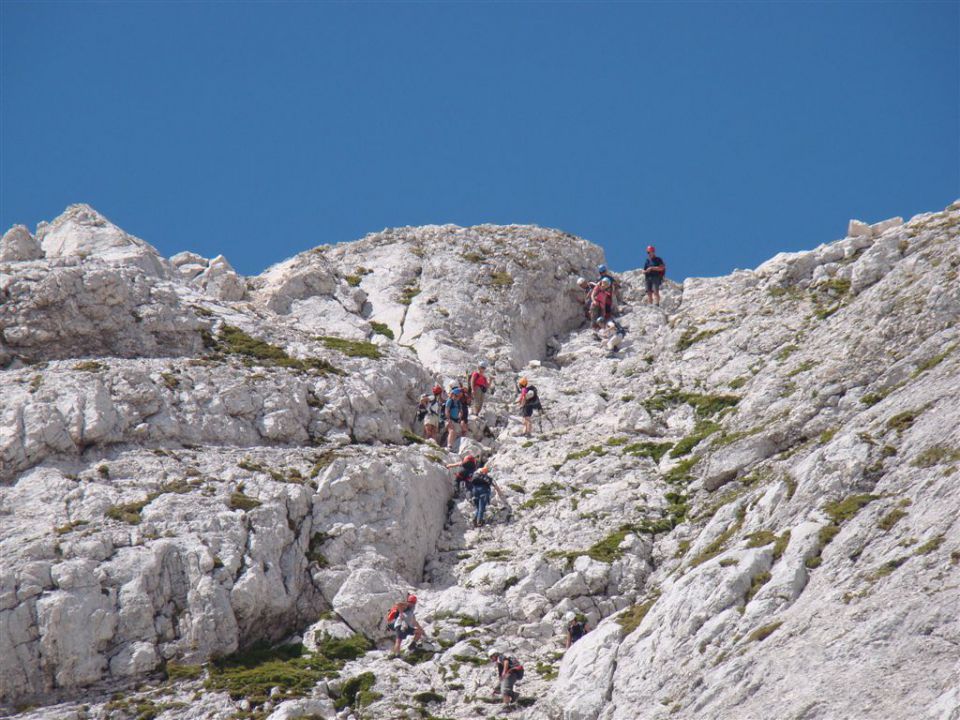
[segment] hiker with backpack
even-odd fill
[[[565,648],[569,649],[571,645],[584,636],[589,630],[588,623],[584,620],[579,618],[574,612],[569,611],[564,618],[567,624],[566,631],[566,641]]]
[[[475,472],[471,479],[473,500],[475,508],[473,527],[482,527],[484,523],[484,516],[492,496],[492,491],[495,490],[498,496],[505,505],[507,504],[500,487],[489,474],[489,468],[485,466]]]
[[[621,284],[617,278],[609,271],[605,265],[602,264],[597,266],[598,274],[598,278],[597,282],[602,284],[604,280],[608,280],[610,289],[610,300],[608,306],[608,315],[618,314],[619,310],[619,304],[622,300]]]
[[[514,689],[515,683],[524,677],[524,668],[514,657],[505,655],[497,650],[490,654],[489,658],[496,668],[497,676],[497,683],[493,691],[494,695],[501,695],[503,705],[514,703],[519,699],[519,694]]]
[[[577,286],[582,293],[578,293],[578,297],[583,307],[585,320],[590,321],[590,311],[592,300],[591,296],[593,289],[597,284],[589,281],[582,276],[577,278]]]
[[[455,476],[455,493],[456,497],[461,497],[461,485],[465,488],[468,493],[472,493],[472,477],[476,471],[478,466],[478,462],[474,456],[468,454],[461,462],[449,464],[445,466],[448,469],[459,468]]]
[[[415,616],[415,610],[417,599],[415,595],[409,594],[405,601],[399,601],[391,607],[386,616],[387,629],[393,631],[395,638],[393,652],[394,657],[399,656],[403,640],[410,635],[415,636],[408,649],[415,649],[419,644],[423,631]]]
[[[626,329],[616,321],[611,319],[596,333],[596,337],[600,340],[603,346],[607,351],[608,357],[615,356],[621,345],[626,334]]]
[[[417,422],[422,422],[423,426],[424,437],[438,443],[438,435],[442,410],[442,404],[439,398],[443,389],[438,386],[434,386],[432,393],[426,393],[422,395],[418,404],[416,418]]]
[[[665,275],[666,266],[663,260],[655,254],[655,247],[651,245],[646,247],[647,257],[643,270],[645,276],[646,292],[646,303],[651,304],[660,305],[660,288]]]
[[[447,447],[452,451],[457,435],[457,428],[459,427],[461,436],[467,434],[468,424],[468,408],[463,399],[463,390],[458,386],[454,386],[451,390],[448,398],[444,406],[444,417],[446,421],[448,430]]]
[[[487,366],[486,360],[480,360],[475,371],[470,374],[469,379],[469,384],[472,392],[473,400],[473,410],[478,417],[482,409],[485,399],[486,393],[490,390],[491,384],[485,373]]]
[[[601,319],[605,321],[610,319],[612,315],[612,304],[613,300],[612,283],[609,278],[605,277],[595,286],[591,292],[590,318],[595,328],[599,327]]]
[[[522,377],[517,380],[517,385],[519,393],[517,400],[517,405],[520,409],[524,431],[524,435],[529,437],[532,433],[532,415],[535,410],[542,410],[542,406],[540,400],[537,388],[529,383],[526,377]]]

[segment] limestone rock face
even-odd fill
[[[957,718],[960,629],[960,335],[960,202],[942,212],[849,227],[845,238],[725,276],[664,283],[662,308],[644,305],[642,272],[621,273],[624,340],[612,356],[584,325],[576,279],[604,260],[600,248],[561,232],[526,226],[400,228],[305,252],[249,279],[238,276],[225,260],[183,252],[166,261],[83,205],[38,230],[42,256],[21,228],[3,237],[0,287],[0,708],[23,718],[268,718],[475,717],[495,679],[487,655],[494,648],[520,659],[526,669],[516,716],[539,720]],[[465,439],[452,449],[421,441],[413,410],[421,392],[459,378],[482,357],[494,382]],[[450,465],[470,452],[487,465],[500,486],[481,528],[469,497],[455,495]],[[425,633],[421,647],[395,660],[383,615],[411,592]],[[534,437],[522,437],[513,384],[520,373],[541,391],[545,412],[534,417]],[[569,618],[586,620],[591,631],[566,650]]]
[[[16,225],[6,232],[0,240],[0,262],[11,262],[35,260],[43,257],[43,251],[25,226],[21,225]]]

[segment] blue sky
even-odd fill
[[[757,264],[778,251],[805,249],[843,236],[850,216],[870,221],[943,208],[960,194],[960,2],[740,3],[283,3],[0,2],[0,226],[55,218],[70,202],[87,202],[167,255],[187,248],[209,256],[222,252],[247,275],[316,244],[355,239],[383,227],[435,223],[535,223],[576,233],[604,246],[611,266],[619,271],[642,264],[644,245],[654,242],[668,263],[668,277],[715,275]]]

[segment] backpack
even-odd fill
[[[398,604],[394,604],[385,616],[386,625],[387,629],[392,631],[396,629],[396,623],[400,615],[400,610]]]
[[[462,400],[455,400],[451,399],[448,399],[450,414],[450,420],[458,422],[463,419],[464,411],[464,405]]]
[[[471,481],[474,487],[482,487],[488,489],[492,488],[492,479],[486,474],[477,472],[472,476]]]
[[[516,675],[517,680],[523,679],[524,673],[524,669],[522,665],[513,657],[507,657],[508,665],[508,672]]]
[[[532,385],[528,385],[526,389],[527,393],[526,394],[528,399],[525,405],[537,410],[542,410],[542,405],[540,401],[540,397],[536,387]]]

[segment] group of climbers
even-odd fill
[[[452,381],[448,391],[438,384],[433,386],[431,392],[422,394],[419,399],[416,410],[416,423],[422,424],[424,437],[452,450],[458,437],[466,436],[469,431],[469,421],[471,407],[478,416],[483,407],[486,394],[492,387],[492,380],[486,375],[487,361],[481,360],[474,371],[467,371],[463,385],[459,380]]]
[[[414,635],[408,650],[418,650],[423,634],[423,629],[415,617],[417,598],[412,592],[405,600],[400,600],[390,608],[385,618],[387,628],[394,636],[392,657],[399,657],[403,641],[407,637]],[[524,678],[524,667],[516,658],[496,649],[489,654],[489,659],[496,672],[496,682],[492,694],[501,696],[502,705],[510,705],[518,701],[519,693],[514,689],[516,683]],[[564,617],[566,631],[565,650],[569,648],[590,630],[584,617],[570,610]]]

